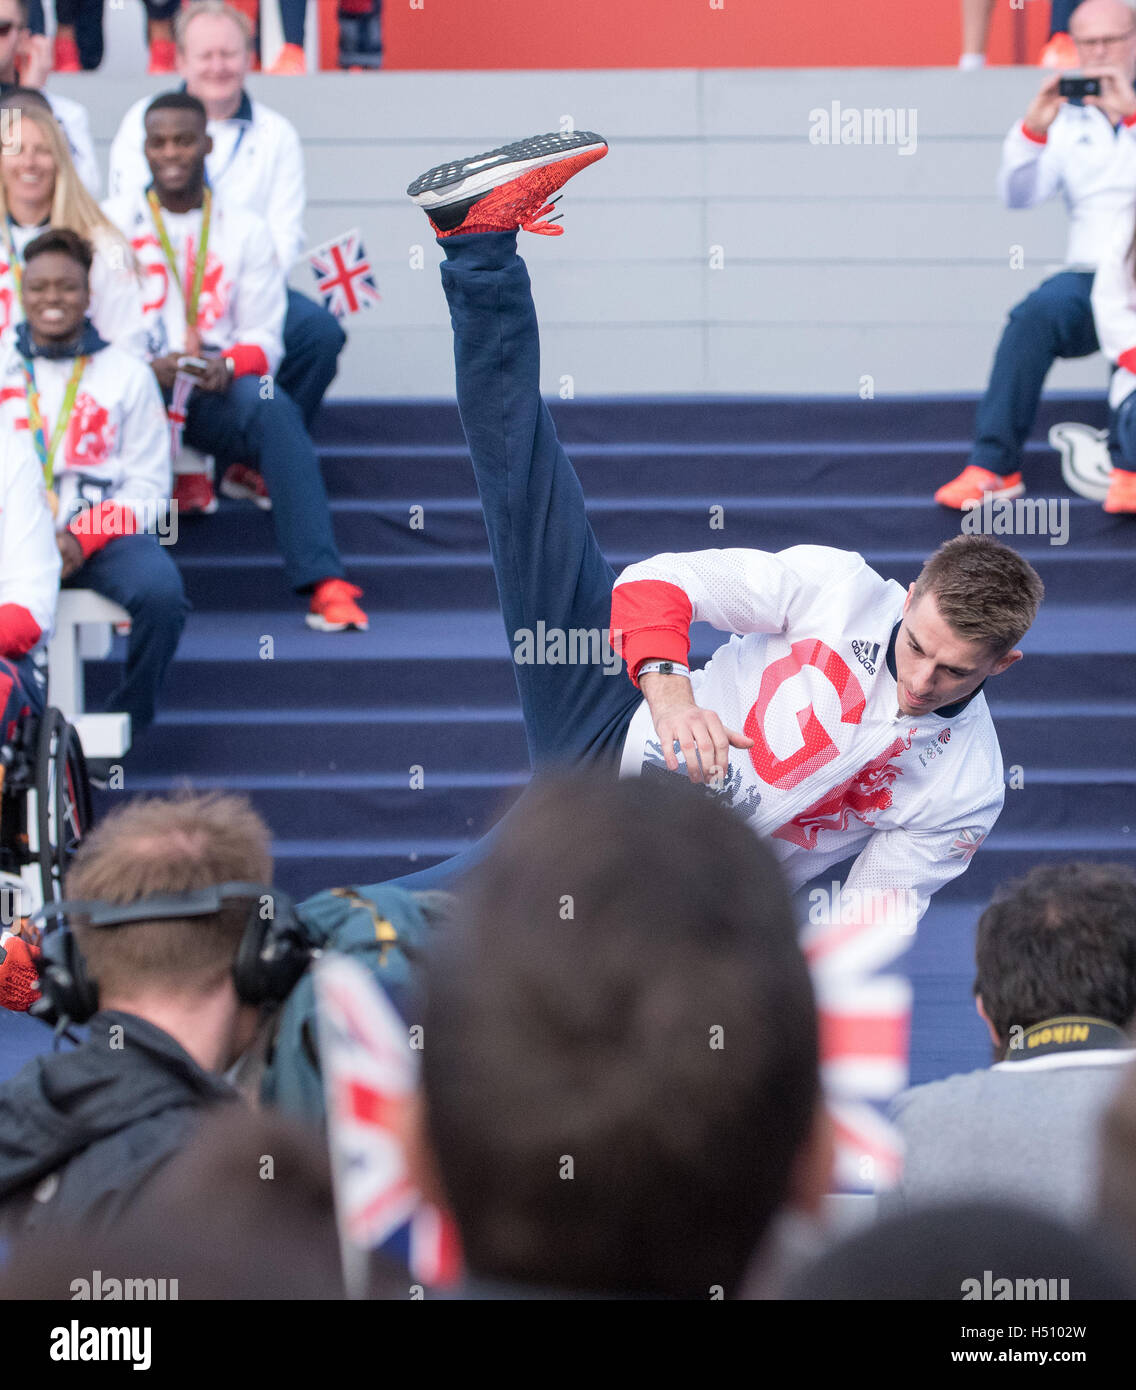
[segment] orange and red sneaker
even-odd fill
[[[1015,498],[1024,495],[1025,489],[1020,472],[1004,476],[974,465],[968,465],[955,479],[939,488],[934,495],[935,503],[958,510],[965,510],[982,505],[985,496],[989,494],[994,498]]]
[[[546,235],[561,235],[564,228],[555,224],[560,216],[548,217],[556,199],[550,198],[571,176],[608,153],[607,141],[593,132],[539,134],[482,154],[440,165],[419,176],[409,186],[406,193],[424,210],[439,237],[521,229]]]
[[[267,75],[306,75],[306,59],[304,50],[300,45],[285,43],[281,49],[276,59],[265,71]]]
[[[149,49],[149,63],[147,71],[149,75],[172,74],[177,72],[177,53],[175,41],[170,39],[155,39],[150,42]]]
[[[211,480],[205,472],[175,474],[172,500],[177,504],[178,514],[183,516],[197,514],[210,515],[217,511],[218,503]]]
[[[342,578],[328,578],[321,581],[315,586],[306,620],[309,626],[322,631],[335,632],[351,629],[365,631],[369,628],[367,616],[354,600],[362,597],[362,590]]]
[[[1039,66],[1052,70],[1066,70],[1075,69],[1080,66],[1079,57],[1075,42],[1068,33],[1059,32],[1052,35],[1043,49],[1039,58]]]
[[[82,71],[77,43],[74,37],[57,33],[54,40],[53,63],[53,70],[57,73],[78,73]]]
[[[247,464],[236,463],[229,466],[223,474],[219,487],[220,494],[230,499],[249,501],[262,510],[271,510],[272,503],[262,475]]]
[[[1111,473],[1108,492],[1102,508],[1105,512],[1115,514],[1136,513],[1136,472],[1114,468]]]

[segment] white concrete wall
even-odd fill
[[[448,320],[434,267],[441,256],[424,218],[403,195],[407,182],[435,162],[528,133],[559,128],[563,116],[610,139],[610,155],[570,183],[561,205],[567,234],[560,239],[522,235],[542,317],[544,389],[554,393],[569,374],[577,394],[754,392],[854,394],[868,373],[878,394],[981,390],[1004,313],[1064,257],[1065,213],[1058,204],[1031,212],[1006,212],[993,193],[1001,140],[1041,79],[1034,69],[971,73],[885,70],[326,74],[305,79],[252,78],[253,93],[290,116],[304,137],[308,157],[310,245],[358,224],[377,270],[383,303],[355,320],[334,393],[347,396],[446,396],[453,392]],[[913,153],[885,145],[810,144],[811,113],[835,102],[845,109],[912,109],[916,120]],[[103,156],[121,112],[137,95],[167,86],[158,79],[93,75],[53,80],[59,90],[86,102]],[[1095,390],[1105,378],[1101,358],[1058,366],[1050,385]],[[1024,248],[1025,269],[1009,267],[1013,244]],[[410,268],[414,246],[424,247],[426,269]],[[300,266],[292,283],[310,288],[309,272]],[[714,246],[721,247],[722,269],[709,265]]]

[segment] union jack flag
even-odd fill
[[[308,257],[324,307],[339,318],[356,313],[381,300],[371,264],[362,245],[360,230],[356,228],[323,244],[309,253]]]
[[[428,1284],[445,1285],[455,1281],[461,1264],[456,1232],[450,1217],[424,1202],[409,1178],[403,1147],[404,1119],[416,1085],[416,1054],[411,1050],[407,1030],[384,992],[362,966],[346,957],[329,954],[315,966],[321,1053],[338,1220],[343,1246],[365,1251],[382,1245],[393,1256],[403,1255],[415,1277]]]
[[[952,848],[947,852],[948,857],[962,861],[968,864],[986,837],[986,833],[976,828],[963,829],[953,842]]]

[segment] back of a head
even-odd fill
[[[882,1219],[833,1248],[794,1279],[785,1288],[784,1298],[808,1300],[982,1300],[996,1297],[1041,1300],[1129,1299],[1136,1295],[1133,1271],[1120,1253],[1096,1234],[1074,1229],[1033,1208],[991,1201],[965,1201],[900,1213]]]
[[[1136,872],[1124,864],[1065,863],[1040,865],[1021,878],[1002,885],[979,919],[976,940],[976,991],[998,1036],[1005,1042],[1013,1027],[1029,1028],[1047,1019],[1070,1014],[1094,1018],[1128,1029],[1136,1016]]]
[[[562,775],[536,782],[466,886],[457,926],[429,972],[423,1075],[429,1137],[470,1269],[476,1275],[569,1290],[706,1298],[712,1286],[735,1289],[787,1192],[794,1163],[811,1134],[818,1094],[816,1018],[811,987],[783,877],[770,850],[736,816],[692,788]]]
[[[91,1280],[96,1269],[102,1279],[165,1280],[164,1290],[139,1296],[191,1299],[332,1299],[344,1296],[327,1150],[318,1136],[268,1112],[250,1112],[241,1105],[227,1105],[203,1119],[188,1146],[159,1173],[111,1229],[94,1233],[82,1231],[16,1246],[0,1286],[0,1297],[57,1299],[73,1297],[75,1279]],[[408,1280],[387,1280],[377,1294],[406,1297]]]
[[[228,882],[271,883],[272,866],[267,826],[245,798],[231,795],[185,793],[171,797],[136,799],[106,817],[81,843],[66,881],[67,898],[128,904],[153,895],[178,894]],[[80,917],[73,925],[76,941],[104,999],[158,987],[184,995],[206,994],[228,976],[249,916],[249,903],[238,899],[214,916],[156,921],[102,928],[86,926]]]

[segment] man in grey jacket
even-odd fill
[[[912,1088],[898,1098],[892,1109],[906,1146],[905,1170],[899,1193],[910,1204],[991,1197],[1013,1198],[1074,1219],[1089,1214],[1095,1190],[1099,1124],[1127,1063],[1134,1058],[1131,1031],[1136,1018],[1136,872],[1123,865],[1075,863],[1041,866],[1000,889],[979,920],[976,945],[976,1007],[990,1031],[997,1059],[991,1068]]]

